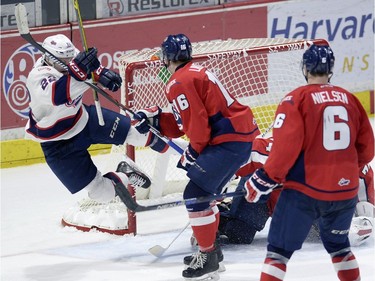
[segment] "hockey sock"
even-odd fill
[[[353,253],[349,250],[342,253],[335,253],[331,254],[333,264],[335,269],[337,273],[337,275],[340,281],[353,281],[360,280],[360,276],[359,267],[356,259]]]
[[[289,253],[285,256],[280,254],[276,252],[270,251],[270,249],[278,249],[269,245],[267,255],[263,265],[260,281],[279,281],[284,280],[284,277],[286,273],[287,268],[287,264],[291,255],[292,255],[292,252],[287,252]],[[279,250],[284,252],[282,249]]]
[[[193,232],[199,246],[199,249],[204,252],[208,252],[214,249],[214,243],[216,238],[217,226],[216,222],[215,215],[212,209],[196,212],[189,212],[189,217]]]
[[[213,204],[212,209],[214,213],[216,221],[216,225],[217,231],[219,226],[220,220],[220,213],[219,209],[216,204]]]

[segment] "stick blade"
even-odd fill
[[[139,205],[135,202],[132,196],[124,185],[120,182],[115,185],[115,189],[116,193],[124,204],[125,204],[127,208],[134,212],[137,211]]]
[[[15,6],[15,14],[17,25],[18,30],[21,35],[30,33],[28,25],[27,12],[25,6],[21,3],[20,3]]]
[[[161,257],[164,253],[166,250],[166,249],[159,245],[154,245],[156,246],[151,247],[148,251],[153,255],[157,257]]]

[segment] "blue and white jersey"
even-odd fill
[[[28,89],[30,97],[30,107],[29,120],[25,128],[26,132],[26,138],[39,142],[54,141],[72,138],[83,130],[88,121],[88,114],[83,105],[82,100],[84,92],[90,87],[86,84],[78,81],[69,75],[65,75],[54,68],[50,66],[43,65],[43,60],[41,57],[34,66],[28,77],[26,85]]]

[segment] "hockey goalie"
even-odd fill
[[[242,197],[237,197],[227,202],[222,202],[218,205],[220,210],[220,224],[219,228],[221,241],[223,243],[238,244],[249,244],[253,241],[255,234],[263,229],[267,221],[272,215],[273,210],[279,196],[281,189],[273,191],[266,203],[260,203],[250,204]],[[349,232],[349,239],[352,246],[358,246],[373,237],[374,211],[374,192],[373,171],[369,165],[366,165],[359,170],[359,179],[360,184],[356,209]],[[262,167],[272,146],[272,137],[262,138],[257,137],[254,141],[251,155],[248,163],[241,168],[237,173],[241,178],[237,189],[242,189],[247,178],[252,174],[255,169]],[[313,241],[319,240],[319,234],[316,223],[312,228],[309,235],[308,240]],[[191,244],[195,243],[193,236]]]

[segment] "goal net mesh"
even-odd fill
[[[227,90],[241,103],[251,107],[261,133],[267,133],[271,128],[275,110],[282,97],[292,90],[305,83],[301,68],[301,60],[304,50],[312,43],[327,43],[323,40],[301,40],[261,38],[257,39],[247,39],[219,40],[193,43],[193,61],[205,67],[217,76]],[[120,73],[123,79],[123,84],[121,90],[121,103],[134,112],[151,105],[157,105],[165,111],[170,110],[164,91],[170,74],[163,66],[160,60],[160,48],[129,51],[119,61]],[[157,153],[148,148],[124,146],[114,146],[109,157],[113,166],[109,168],[113,170],[125,154],[134,160],[138,167],[152,177],[152,186],[148,189],[132,190],[135,194],[138,201],[146,205],[159,200],[173,200],[174,196],[180,196],[188,180],[184,171],[175,167],[180,157],[176,155],[169,156]],[[117,215],[124,213],[128,215],[126,208],[116,201],[116,209],[101,205],[97,209],[97,203],[87,199],[84,205],[75,206],[75,212],[88,212],[92,211],[91,216],[102,214],[102,209],[112,210]],[[135,214],[131,214],[127,222],[121,224],[121,228],[125,227],[127,232],[136,233],[136,219]],[[69,225],[79,224],[66,218],[65,223]],[[87,225],[94,224],[94,218]],[[116,222],[116,220],[107,219],[111,221]]]

